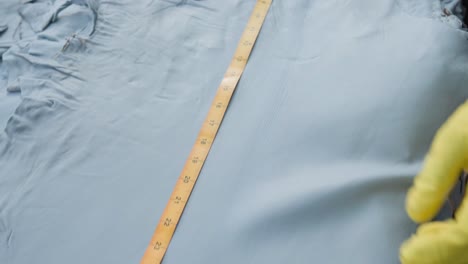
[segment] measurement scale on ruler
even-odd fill
[[[236,51],[230,64],[219,87],[207,116],[195,143],[182,171],[171,196],[162,215],[148,247],[141,261],[141,264],[160,264],[167,250],[181,216],[205,161],[219,128],[237,84],[244,70],[252,49],[262,26],[271,4],[272,0],[258,0],[237,47]]]

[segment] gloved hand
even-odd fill
[[[468,169],[468,101],[461,106],[454,113],[437,132],[420,174],[415,178],[414,183],[408,193],[406,203],[406,210],[411,219],[418,223],[426,222],[434,218],[440,210],[457,181],[463,169]],[[400,250],[400,259],[402,264],[468,264],[468,195],[465,195],[464,200],[458,210],[455,219],[439,222],[431,222],[422,224],[411,238],[403,244]]]

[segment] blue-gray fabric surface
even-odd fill
[[[398,247],[416,228],[404,212],[404,198],[413,178],[418,172],[435,133],[442,123],[468,97],[468,33],[461,29],[459,6],[455,2],[432,0],[344,0],[340,1],[274,0],[251,57],[165,259],[167,264],[307,263],[398,264]],[[5,129],[0,135],[0,263],[25,264],[138,263],[147,245],[192,146],[255,2],[251,0],[214,1],[208,0],[23,1],[3,0],[0,4],[0,120]],[[442,8],[451,9],[454,15],[445,13]]]

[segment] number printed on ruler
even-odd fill
[[[176,228],[205,161],[207,157],[222,121],[234,91],[247,63],[251,52],[269,9],[271,4],[272,0],[258,0],[240,40],[232,60],[217,91],[211,107],[203,124],[196,141],[177,181],[171,196],[168,202],[142,259],[140,264],[160,264],[167,250]]]

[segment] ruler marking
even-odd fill
[[[140,264],[161,264],[175,231],[207,157],[226,112],[235,89],[246,66],[248,60],[271,4],[272,0],[258,0],[253,10],[237,46],[235,53],[225,74],[219,86],[212,104],[207,115],[190,154],[178,179],[173,191],[142,259]]]

